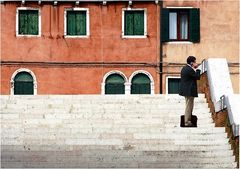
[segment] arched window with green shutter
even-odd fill
[[[25,72],[21,72],[17,74],[14,79],[14,95],[33,95],[34,93],[33,77],[29,73]]]
[[[105,85],[105,94],[125,94],[125,87],[124,83],[125,83],[124,79],[121,75],[117,74],[111,74],[113,75],[109,75],[106,80]]]
[[[149,94],[151,93],[150,80],[148,76],[142,73],[138,73],[140,74],[135,75],[132,80],[131,90],[131,94]]]

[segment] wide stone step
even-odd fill
[[[117,133],[86,133],[78,132],[72,133],[74,132],[65,133],[67,132],[61,133],[51,132],[51,130],[47,132],[42,132],[35,131],[34,135],[30,129],[31,132],[27,131],[24,131],[24,134],[20,132],[1,132],[2,140],[14,139],[18,138],[19,139],[28,140],[40,139],[38,140],[50,139],[54,140],[81,139],[145,139],[150,140],[148,139],[155,140],[157,139],[162,140],[168,140],[168,139],[180,141],[183,140],[189,140],[194,141],[198,140],[203,141],[210,141],[221,140],[224,142],[228,142],[227,136],[223,134],[219,135],[215,134],[215,135],[193,134],[194,135],[188,134],[171,135],[168,133],[123,133],[125,134]]]
[[[189,162],[181,163],[161,163],[157,162],[153,163],[154,162],[148,163],[140,163],[136,162],[126,163],[125,162],[119,163],[109,162],[111,163],[104,162],[106,163],[100,162],[88,162],[84,161],[83,163],[72,161],[62,161],[57,163],[55,162],[35,162],[31,163],[27,162],[13,162],[9,163],[7,162],[3,162],[2,165],[8,168],[59,168],[214,168],[214,169],[218,168],[225,169],[229,169],[236,168],[236,164],[234,163],[221,163],[219,162],[215,164],[216,163],[187,163]]]
[[[4,104],[6,103],[10,104],[23,103],[34,103],[34,104],[38,101],[41,103],[39,104],[46,103],[55,103],[57,104],[65,102],[70,103],[102,103],[113,104],[132,103],[130,102],[141,103],[145,102],[147,103],[156,102],[154,103],[167,102],[185,102],[185,98],[183,97],[155,97],[153,96],[148,98],[144,97],[131,97],[127,96],[124,98],[120,98],[117,96],[113,98],[100,97],[82,98],[78,98],[58,97],[52,98],[54,97],[49,98],[45,98],[37,96],[35,96],[30,98],[26,97],[24,97],[18,98],[20,97],[2,98],[0,99]],[[194,102],[206,103],[206,99],[204,98],[196,98],[195,97]]]
[[[144,134],[146,133],[150,135],[152,134],[155,135],[166,135],[164,134],[181,135],[185,136],[194,135],[192,136],[199,135],[205,136],[207,137],[211,135],[216,136],[226,136],[226,134],[222,131],[213,130],[213,131],[205,129],[206,130],[200,129],[195,129],[197,130],[191,133],[191,131],[184,131],[183,129],[183,132],[179,131],[168,130],[167,128],[158,128],[146,126],[147,127],[142,127],[136,128],[138,127],[120,128],[116,127],[110,128],[86,128],[88,127],[76,128],[63,127],[61,128],[57,127],[53,128],[41,127],[43,128],[35,127],[21,126],[21,128],[19,124],[19,128],[18,126],[12,127],[2,127],[1,133],[4,135],[9,135],[9,136],[18,134],[37,133],[45,134],[49,133],[50,134],[52,133],[56,135],[76,134],[80,135],[81,134],[103,134],[101,133],[110,134],[129,134],[133,133],[137,134],[140,133]]]
[[[30,159],[34,156],[36,156],[44,158],[44,157],[48,160],[47,156],[51,156],[51,154],[54,154],[54,158],[59,157],[69,156],[74,158],[74,156],[77,156],[77,158],[84,158],[99,157],[107,159],[112,158],[127,158],[127,156],[130,160],[131,158],[135,159],[142,158],[153,158],[151,159],[158,158],[167,158],[171,157],[182,158],[180,157],[187,158],[194,158],[192,157],[201,158],[213,158],[218,159],[224,157],[227,161],[228,159],[232,160],[234,158],[231,151],[230,150],[226,150],[204,151],[144,151],[122,150],[108,150],[102,151],[102,149],[90,149],[88,150],[59,151],[25,151],[3,151],[3,154],[1,160],[4,161],[18,161],[24,158],[26,158]]]
[[[105,99],[103,100],[121,99],[125,100],[128,99],[132,100],[133,99],[148,99],[157,98],[155,99],[163,98],[167,98],[171,99],[176,98],[180,98],[184,99],[184,97],[177,94],[155,94],[151,95],[147,94],[135,95],[93,95],[95,94],[90,95],[86,95],[82,94],[84,95],[33,95],[1,95],[1,99],[7,100],[18,99],[28,99],[33,100],[44,99],[66,99],[70,100],[81,99],[85,100],[92,99]],[[198,97],[195,99],[204,99],[206,95],[202,94],[198,94]]]
[[[27,119],[29,120],[34,119],[47,119],[45,120],[52,119],[66,119],[64,120],[70,119],[87,120],[85,119],[92,120],[97,120],[102,119],[103,121],[106,120],[115,120],[113,121],[122,120],[127,120],[131,119],[135,120],[140,119],[152,120],[150,119],[156,120],[156,119],[161,121],[172,120],[180,120],[180,116],[185,114],[183,112],[177,113],[150,113],[152,114],[146,113],[130,113],[130,112],[115,114],[117,113],[60,113],[62,114],[56,113],[32,113],[25,112],[21,113],[7,113],[1,114],[1,118],[5,120],[4,121],[8,120]],[[194,112],[193,115],[195,115],[198,117],[198,121],[212,121],[211,114],[209,113],[205,113],[203,114]]]
[[[194,146],[188,145],[171,145],[163,144],[162,146],[156,145],[153,147],[150,146],[145,144],[144,146],[134,146],[126,142],[124,145],[74,145],[58,144],[44,145],[34,144],[36,145],[31,144],[21,145],[22,144],[16,145],[6,145],[2,144],[1,147],[2,152],[10,152],[35,151],[39,151],[44,152],[51,151],[55,152],[62,151],[66,152],[67,151],[81,151],[79,152],[98,151],[104,152],[111,151],[118,151],[122,150],[126,151],[145,152],[157,152],[161,151],[161,152],[165,151],[167,152],[171,151],[175,152],[176,151],[205,152],[226,151],[231,151],[232,153],[231,147],[232,146],[228,144],[220,145],[198,145]],[[138,140],[140,145],[142,142]],[[135,141],[135,145],[137,144]]]
[[[15,121],[11,121],[16,123],[8,126],[7,122],[6,122],[2,124],[2,128],[9,128],[10,126],[14,128],[22,127],[27,128],[40,128],[38,129],[45,128],[60,128],[58,127],[69,129],[67,128],[74,129],[90,131],[113,131],[113,128],[119,128],[127,130],[128,129],[136,129],[145,127],[148,128],[156,128],[160,129],[171,128],[175,128],[180,127],[180,124],[176,122],[170,123],[164,123],[160,122],[154,123],[148,122],[150,123],[126,123],[117,123],[119,124],[113,123],[108,122],[110,123],[97,122],[93,123],[94,122],[86,123],[80,123],[80,121],[75,122],[63,123],[62,122],[62,121],[57,119],[57,120],[38,120],[32,119],[34,120],[28,120],[30,121],[25,120],[23,125],[21,120],[17,122]],[[214,128],[215,124],[213,123],[209,123],[201,124],[202,123],[198,124],[198,127],[213,128]]]
[[[83,110],[87,110],[96,111],[100,109],[101,110],[119,110],[117,109],[126,110],[132,109],[135,110],[142,110],[140,109],[147,110],[157,109],[162,110],[172,110],[185,109],[185,103],[183,104],[174,104],[174,106],[171,105],[173,104],[138,104],[130,103],[129,105],[121,104],[120,105],[114,104],[105,104],[101,105],[97,104],[78,104],[72,105],[61,103],[63,104],[38,104],[34,105],[28,104],[7,104],[7,106],[3,106],[0,111],[4,111],[8,109],[19,109],[32,111],[30,110],[35,109],[39,109],[43,110],[50,109],[69,110],[77,110],[75,111]],[[194,107],[196,109],[208,108],[208,105],[206,104],[195,104]]]
[[[2,158],[2,162],[31,162],[35,161],[44,162],[60,161],[64,162],[66,161],[78,163],[90,162],[117,163],[121,163],[126,162],[124,163],[139,162],[146,162],[146,163],[150,162],[169,163],[180,163],[185,162],[187,157],[189,162],[194,163],[204,163],[202,164],[211,163],[219,163],[217,162],[226,163],[230,163],[234,160],[234,156],[228,157],[195,157],[187,155],[177,156],[174,158],[165,157],[160,155],[161,156],[155,155],[143,155],[139,156],[133,155],[123,156],[119,155],[107,156],[100,155],[95,156],[91,154],[87,155],[89,156],[83,155],[71,155],[63,153],[58,155],[53,156],[49,154],[44,155],[40,155],[42,154],[38,152],[36,153],[22,153],[22,155],[10,154],[12,155],[8,156],[3,155]],[[33,157],[36,156],[38,157],[34,159]]]

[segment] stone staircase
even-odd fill
[[[113,168],[213,168],[236,168],[236,165],[231,147],[228,142],[227,135],[224,128],[220,128],[214,127],[204,95],[201,94],[195,101],[194,114],[198,116],[198,128],[180,128],[180,115],[184,114],[185,99],[177,95],[92,95],[53,95],[23,96],[1,96],[1,168],[8,168]]]

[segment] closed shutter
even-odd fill
[[[190,22],[189,24],[190,38],[189,38],[191,42],[197,43],[200,42],[200,10],[196,8],[192,9],[190,9],[189,14],[189,18]]]
[[[27,34],[28,26],[27,28],[28,22],[28,16],[26,11],[24,10],[20,11],[19,12],[19,16],[18,14],[19,20],[19,34]]]
[[[34,10],[30,10],[29,12],[28,10],[28,34],[34,35],[38,35],[38,21],[39,23],[38,18],[38,11]]]
[[[75,13],[72,11],[68,11],[67,14],[67,35],[75,35],[76,30],[74,29],[76,28],[75,23]]]
[[[24,35],[38,35],[39,30],[38,25],[39,25],[38,22],[39,24],[38,10],[19,10],[19,34]]]
[[[86,12],[84,11],[79,12],[81,11],[75,13],[77,14],[75,16],[76,20],[76,35],[86,35]]]
[[[169,40],[169,9],[167,9],[163,8],[161,12],[161,41],[164,42],[168,42]]]
[[[134,35],[144,35],[144,11],[135,11],[134,14]]]
[[[144,11],[125,11],[125,22],[124,35],[144,35]]]
[[[23,72],[19,73],[18,73],[14,79],[14,94],[17,95],[33,95],[34,91],[33,86],[33,80],[32,76],[29,73]]]
[[[179,92],[180,79],[174,78],[170,78],[172,79],[168,79],[168,94],[178,94]]]
[[[125,94],[125,87],[124,83],[126,82],[124,80],[120,75],[116,74],[112,74],[114,75],[110,75],[106,80],[105,89],[105,94]]]
[[[125,26],[124,35],[134,35],[134,16],[132,11],[125,11]]]
[[[142,74],[138,74],[135,76],[134,77],[132,81],[131,90],[131,94],[149,94],[151,93],[150,84],[150,80],[146,75]]]
[[[86,27],[87,26],[86,23],[86,11],[68,11],[67,14],[67,35],[84,35],[88,34],[85,32],[87,32]]]
[[[131,94],[150,94],[151,93],[150,88],[150,84],[148,83],[144,84],[144,83],[140,84],[132,84],[131,89]]]

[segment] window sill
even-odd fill
[[[140,35],[136,36],[127,36],[129,35],[125,36],[127,35],[122,35],[123,40],[124,39],[127,38],[125,39],[132,38],[130,39],[138,38],[136,39],[143,38],[147,38],[148,36],[146,35],[142,35],[138,36]]]
[[[173,41],[169,42],[166,42],[166,44],[193,44],[193,42],[187,41]]]
[[[89,35],[75,36],[64,35],[64,38],[89,38]]]
[[[41,35],[16,35],[16,37],[20,37],[33,38],[41,37]]]

